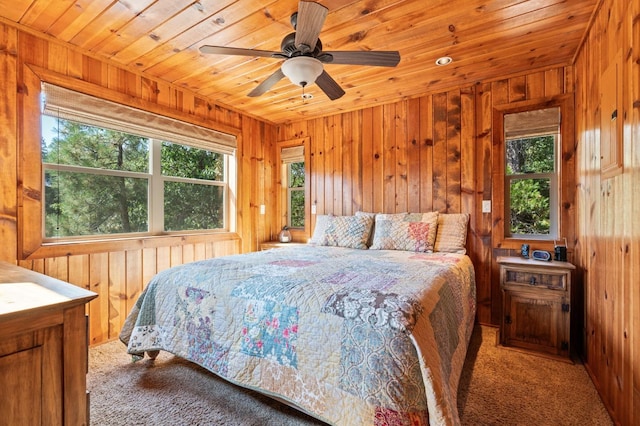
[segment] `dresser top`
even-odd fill
[[[47,309],[54,307],[61,309],[86,303],[96,297],[96,293],[54,278],[5,262],[0,262],[0,321],[8,320],[16,316]]]

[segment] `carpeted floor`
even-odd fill
[[[122,343],[115,341],[91,347],[87,385],[91,393],[91,424],[100,426],[137,425],[228,425],[232,426],[259,425],[320,425],[325,424],[262,395],[230,384],[201,368],[164,352],[154,361],[146,360],[133,364]],[[459,409],[462,425],[581,425],[608,426],[612,423],[583,366],[523,353],[496,346],[496,328],[477,326],[474,333],[462,376],[459,393]]]

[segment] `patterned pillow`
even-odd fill
[[[434,251],[439,252],[448,252],[464,254],[467,252],[465,247],[467,235],[467,228],[469,220],[469,214],[464,213],[458,214],[439,214],[437,232]]]
[[[357,216],[364,216],[371,217],[373,221],[373,223],[371,231],[369,237],[367,241],[367,247],[371,247],[373,241],[375,230],[375,219],[376,213],[370,212],[357,211],[355,214]]]
[[[310,242],[318,245],[329,246],[334,246],[359,249],[368,249],[367,242],[370,234],[374,219],[372,216],[336,216],[330,215],[322,218],[318,217],[316,221],[316,228]]]
[[[330,223],[331,219],[334,215],[317,215],[316,218],[315,228],[312,236],[308,243],[316,244],[320,245],[323,240],[326,230]]]
[[[398,250],[421,252],[432,252],[434,247],[438,220],[438,212],[425,213],[383,214],[376,215],[375,223],[376,231],[371,249]]]

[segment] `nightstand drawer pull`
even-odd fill
[[[534,286],[538,283],[536,283],[536,278],[535,276],[531,276],[530,279],[529,283]]]

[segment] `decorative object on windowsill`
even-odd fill
[[[528,259],[530,255],[530,248],[529,244],[522,244],[521,249],[521,256],[526,259]]]
[[[291,241],[292,237],[288,227],[284,226],[280,232],[278,238],[281,243],[287,243]]]

